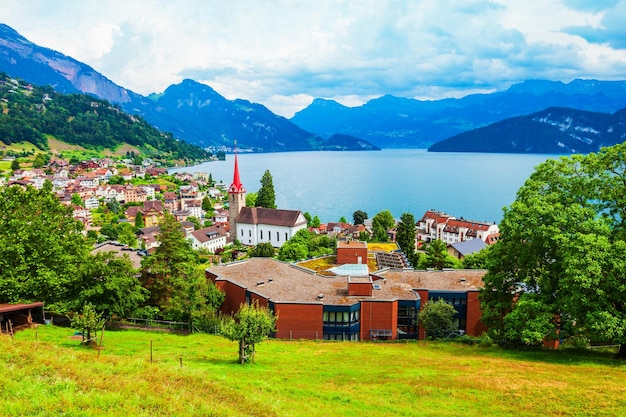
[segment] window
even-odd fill
[[[276,235],[276,239],[278,243],[279,240],[279,233],[277,230]]]
[[[264,231],[260,230],[260,238],[262,241],[263,237],[263,232]]]
[[[323,325],[328,326],[348,326],[359,323],[359,310],[351,311],[323,311]]]
[[[241,231],[241,236],[245,235],[244,234],[243,228]]]
[[[251,237],[252,233],[251,232],[253,231],[249,230],[249,237]]]
[[[288,239],[288,234],[289,233],[285,232],[285,241],[289,240]]]

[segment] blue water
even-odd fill
[[[354,210],[366,211],[370,218],[382,210],[389,209],[396,219],[407,211],[419,219],[426,210],[433,209],[458,217],[480,221],[500,222],[503,208],[513,203],[517,191],[538,164],[556,155],[536,155],[464,153],[430,153],[422,149],[395,149],[376,152],[299,152],[238,155],[241,181],[248,192],[258,192],[262,175],[267,169],[272,174],[278,208],[299,210],[318,216],[322,222],[338,221],[342,215],[351,223]],[[229,185],[233,178],[233,155],[227,155],[227,161],[208,162],[192,167],[170,169],[169,172],[210,172],[214,180]]]

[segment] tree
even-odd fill
[[[242,365],[248,362],[254,363],[255,345],[266,339],[276,328],[276,321],[279,318],[265,307],[260,307],[256,302],[253,304],[242,304],[240,308],[233,318],[225,320],[222,329],[222,333],[227,339],[238,342],[239,352],[239,361]]]
[[[202,226],[199,219],[197,217],[193,216],[189,216],[186,220],[194,225],[194,230],[198,230],[202,228]]]
[[[25,188],[13,186],[0,189],[0,299],[4,302],[24,302],[45,301],[47,309],[62,312],[66,311],[67,305],[77,294],[78,283],[81,279],[81,265],[85,263],[90,249],[84,236],[82,224],[72,218],[72,209],[61,204],[56,196],[46,189],[38,190],[31,187]]]
[[[157,240],[161,243],[155,249],[153,254],[143,259],[141,271],[144,285],[150,292],[149,303],[157,306],[164,310],[167,306],[168,301],[174,288],[175,281],[186,278],[194,268],[197,256],[193,250],[190,243],[185,237],[185,233],[173,215],[167,213],[159,224],[160,230]]]
[[[259,243],[250,253],[250,256],[255,257],[273,257],[275,254],[275,249],[270,242],[261,242],[263,243]]]
[[[425,255],[420,258],[420,268],[432,268],[440,270],[444,268],[453,268],[457,266],[457,260],[447,252],[447,246],[442,240],[432,240],[425,249]]]
[[[123,318],[128,317],[138,309],[149,295],[148,291],[142,287],[141,283],[137,277],[137,272],[133,266],[128,255],[121,257],[116,256],[113,252],[94,254],[85,265],[82,288],[76,300],[78,306],[90,304],[99,313],[108,318],[116,315]]]
[[[308,249],[306,243],[296,242],[292,242],[288,241],[280,247],[278,255],[278,259],[284,261],[296,261],[306,259],[308,256]]]
[[[138,229],[144,228],[145,226],[144,220],[142,214],[139,212],[138,212],[135,217],[135,228]]]
[[[20,165],[18,160],[16,159],[14,159],[11,163],[11,170],[14,171],[15,171],[20,169]]]
[[[415,245],[416,234],[415,219],[413,215],[409,213],[403,213],[397,226],[396,241],[401,249],[407,256],[413,265],[413,266],[417,266],[415,261],[417,260],[416,256]]]
[[[95,340],[92,340],[91,334],[96,332],[104,328],[106,321],[101,314],[97,313],[94,306],[87,302],[83,307],[81,313],[74,314],[71,318],[71,326],[81,331],[82,335],[82,344],[95,344]]]
[[[506,340],[512,343],[539,344],[546,340],[571,337],[586,337],[594,341],[620,344],[618,356],[626,358],[626,279],[623,272],[626,268],[626,195],[623,190],[626,179],[626,144],[619,144],[588,155],[575,155],[554,160],[550,159],[539,165],[519,190],[515,201],[505,209],[498,242],[488,253],[487,263],[489,270],[484,278],[485,286],[481,294],[483,319],[493,337]]]
[[[420,325],[425,327],[429,336],[435,339],[444,338],[450,335],[455,329],[454,320],[453,318],[456,313],[454,307],[445,302],[442,298],[435,301],[428,301],[423,308],[418,314],[418,318]]]
[[[487,259],[489,250],[494,246],[492,245],[484,248],[478,252],[473,253],[465,256],[462,261],[462,268],[467,269],[487,269]]]
[[[116,228],[117,230],[117,240],[121,243],[128,246],[133,247],[138,247],[138,240],[136,235],[136,231],[135,227],[131,224],[127,222],[123,222],[118,224]]]
[[[345,216],[341,216],[339,220],[340,224],[341,223],[347,224],[347,218],[346,220]]]
[[[213,210],[213,206],[209,197],[207,196],[206,196],[202,199],[201,206],[203,211],[208,212],[212,210]]]
[[[367,213],[363,211],[359,210],[358,210],[353,213],[353,221],[354,225],[363,224],[364,224],[364,222],[368,217]]]
[[[257,193],[252,192],[248,192],[245,198],[247,207],[256,207]]]
[[[160,231],[158,238],[160,244],[155,250],[153,254],[143,260],[141,271],[143,284],[150,292],[149,304],[158,306],[165,316],[172,319],[189,321],[193,325],[195,319],[201,318],[214,313],[223,301],[224,296],[215,285],[207,281],[202,272],[197,267],[197,256],[181,227],[172,214],[166,213],[163,220],[159,223]]]
[[[82,198],[78,193],[75,193],[71,195],[71,201],[73,205],[81,207],[84,207],[84,202]]]
[[[389,239],[387,232],[390,229],[394,227],[395,223],[393,216],[389,210],[383,210],[374,216],[372,220],[372,226],[374,234],[374,240],[381,242],[387,242]]]
[[[321,223],[321,221],[317,215],[316,215],[311,219],[310,225],[311,226],[309,227],[316,228],[320,227]]]
[[[275,199],[275,194],[272,177],[270,171],[266,170],[261,180],[261,187],[258,192],[255,204],[256,207],[272,208],[276,208]]]

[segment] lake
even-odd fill
[[[447,153],[430,153],[423,149],[386,149],[373,152],[302,152],[247,154],[238,154],[241,181],[248,192],[257,192],[264,172],[268,169],[272,175],[278,208],[299,210],[318,216],[323,223],[337,221],[343,216],[351,223],[353,211],[364,210],[370,218],[382,210],[389,209],[396,219],[406,212],[413,214],[417,220],[430,208],[455,216],[478,221],[500,222],[503,208],[513,203],[518,190],[537,165],[550,158],[558,158],[559,155],[531,154]],[[227,155],[227,161],[207,162],[196,166],[170,169],[169,172],[210,172],[214,180],[229,185],[233,179],[234,155]]]

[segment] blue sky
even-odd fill
[[[64,53],[90,65],[117,84],[141,94],[158,93],[187,77],[207,84],[229,99],[242,98],[263,104],[278,114],[289,117],[318,97],[332,99],[349,106],[355,106],[385,94],[422,99],[434,99],[501,90],[526,79],[547,79],[568,82],[578,77],[608,80],[626,79],[626,0],[460,0],[456,1],[436,0],[393,1],[375,0],[232,0],[228,1],[206,0],[3,0],[0,9],[0,22],[7,24],[35,43]]]

